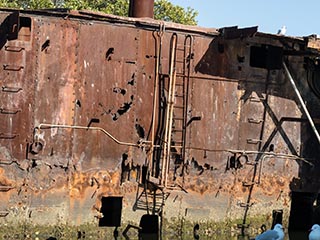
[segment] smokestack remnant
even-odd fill
[[[129,17],[137,17],[135,18],[146,17],[153,18],[154,16],[154,0],[130,0],[129,11]]]

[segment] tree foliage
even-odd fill
[[[100,11],[105,13],[123,16],[127,16],[129,7],[129,0],[0,0],[0,7],[5,7],[27,9],[59,8],[67,8],[77,10],[83,10],[83,9]],[[173,4],[167,0],[155,0],[154,13],[155,19],[174,22],[179,23],[191,25],[196,25],[197,23],[196,19],[198,12],[188,6],[187,10],[180,6]]]
[[[30,9],[53,8],[55,6],[51,0],[0,0],[0,6],[3,7],[15,8]]]
[[[180,23],[191,25],[196,25],[197,23],[196,18],[198,14],[198,12],[193,9],[189,7],[186,10],[182,7],[171,3],[167,0],[156,0],[155,2],[154,11],[155,19]]]

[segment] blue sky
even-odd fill
[[[286,35],[293,36],[307,36],[312,34],[316,34],[320,35],[320,0],[243,0],[169,0],[174,4],[187,8],[188,6],[198,11],[199,14],[197,18],[199,26],[219,28],[223,27],[232,26],[245,27],[258,26],[259,32],[276,33],[284,24],[287,28]]]

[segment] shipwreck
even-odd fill
[[[61,222],[77,225],[87,223],[119,227],[129,222],[138,224],[142,217],[154,223],[155,232],[160,221],[180,218],[192,222],[239,220],[239,227],[246,227],[248,217],[269,214],[274,210],[279,210],[291,229],[308,229],[317,218],[320,163],[319,133],[320,113],[320,42],[316,35],[293,37],[259,32],[257,27],[241,28],[236,27],[204,28],[153,20],[153,2],[147,4],[132,4],[130,17],[122,17],[87,11],[71,11],[66,9],[28,10],[0,9],[0,44],[0,196],[0,223],[7,223],[23,220],[37,224],[53,224]]]

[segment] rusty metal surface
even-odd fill
[[[18,39],[13,42],[8,42],[4,47],[2,42],[2,47],[4,54],[1,54],[1,92],[0,114],[2,115],[1,120],[0,140],[2,146],[6,146],[7,152],[2,155],[1,160],[5,162],[9,162],[16,159],[23,159],[26,154],[26,144],[32,136],[30,130],[33,118],[30,104],[33,104],[34,87],[32,79],[34,72],[32,65],[34,64],[34,60],[32,50],[32,42],[30,36],[29,28],[22,28],[25,33],[19,32]],[[4,14],[1,19],[10,19],[10,14]],[[28,38],[23,40],[23,34],[27,34]]]
[[[77,82],[76,105],[75,125],[87,126],[92,119],[99,119],[100,123],[92,123],[92,126],[96,125],[105,129],[118,139],[122,140],[126,140],[130,139],[129,142],[137,142],[138,138],[134,134],[134,115],[133,104],[135,100],[135,88],[136,57],[137,51],[135,43],[137,32],[135,29],[124,31],[115,31],[115,26],[104,26],[96,23],[94,28],[90,25],[81,25],[79,32],[78,61],[79,67],[79,75],[82,82]],[[98,132],[89,132],[86,137],[82,132],[76,131],[74,141],[74,152],[79,160],[83,161],[83,168],[86,169],[94,168],[94,166],[104,164],[106,168],[115,168],[121,161],[121,157],[127,148],[123,147],[117,147],[117,145]],[[127,48],[121,47],[123,38],[128,39],[134,44]],[[112,32],[114,33],[111,39],[107,34]],[[92,139],[92,141],[83,141],[86,139]],[[115,125],[120,127],[115,129]],[[98,60],[99,64],[95,64]]]
[[[142,188],[143,166],[149,165],[149,190],[156,187],[167,199],[163,207],[167,218],[180,216],[183,212],[189,220],[200,219],[204,212],[220,220],[240,218],[245,214],[260,215],[259,209],[264,208],[264,213],[277,207],[290,210],[289,191],[316,192],[319,187],[317,158],[319,152],[316,141],[283,70],[274,59],[286,59],[313,118],[319,119],[320,112],[317,95],[309,81],[311,77],[318,76],[317,68],[310,68],[306,71],[305,53],[314,62],[313,56],[317,55],[316,48],[308,49],[308,43],[302,38],[272,36],[256,32],[256,28],[243,29],[231,28],[227,35],[178,25],[165,24],[154,20],[146,21],[140,26],[135,26],[136,20],[84,13],[71,13],[67,18],[65,14],[26,11],[19,14],[23,26],[14,40],[2,36],[0,52],[1,80],[0,117],[0,193],[3,199],[0,210],[9,212],[2,219],[9,221],[18,216],[39,224],[45,215],[48,222],[66,221],[75,224],[98,221],[102,196],[124,196],[123,221],[136,221],[140,213],[131,209],[138,206],[137,191]],[[1,12],[1,32],[8,32],[9,11]],[[167,111],[171,103],[174,106],[171,121]],[[174,97],[168,103],[171,87]],[[166,149],[169,153],[169,159],[163,156]],[[271,198],[272,205],[267,205]]]

